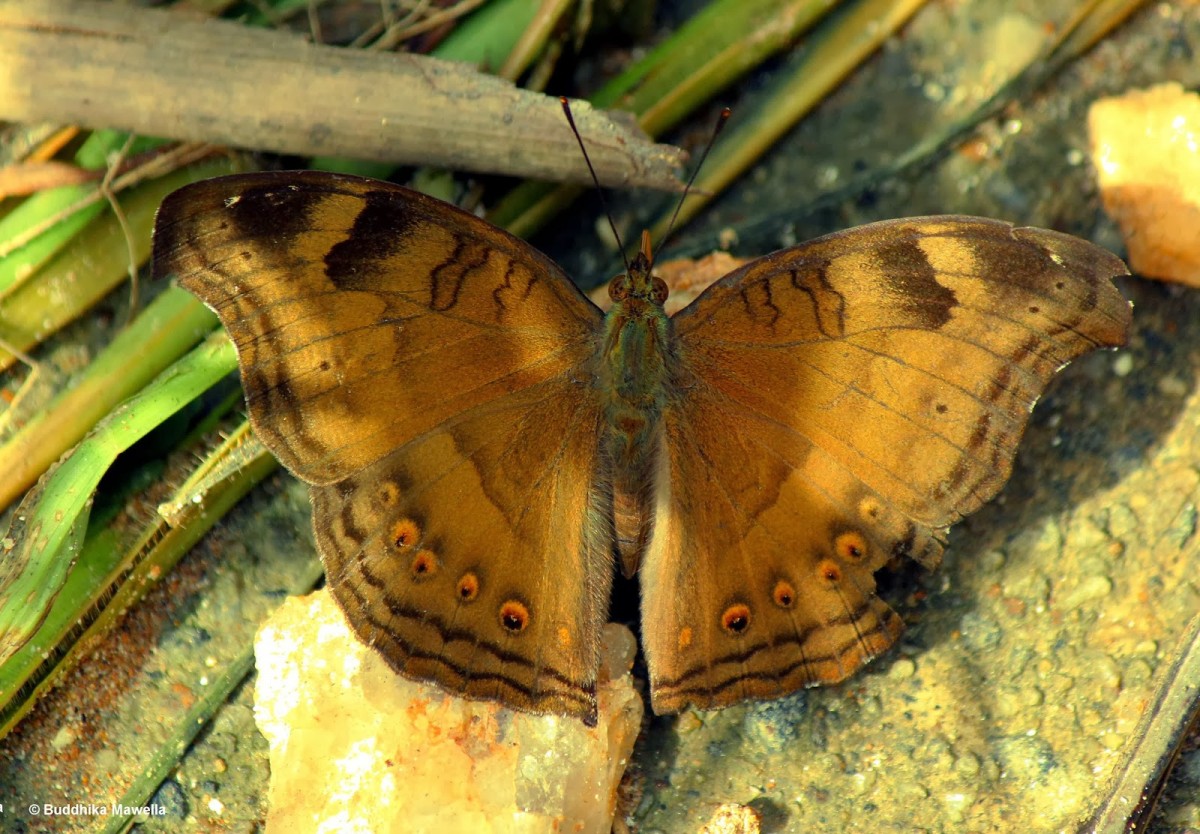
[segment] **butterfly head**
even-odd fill
[[[662,279],[653,274],[653,258],[649,233],[643,232],[641,249],[627,268],[627,272],[613,278],[609,285],[609,295],[614,302],[627,304],[631,301],[643,304],[650,304],[662,309],[670,291]]]

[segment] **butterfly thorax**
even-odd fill
[[[640,252],[627,273],[614,278],[608,287],[613,306],[605,317],[603,346],[598,379],[607,422],[616,440],[618,457],[637,457],[644,453],[657,423],[667,371],[670,323],[663,308],[668,289],[661,279],[652,275],[650,261]]]

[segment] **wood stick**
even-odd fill
[[[463,64],[407,54],[381,53],[314,45],[288,32],[251,28],[229,21],[194,18],[177,12],[82,0],[0,0],[0,119],[25,122],[46,121],[134,131],[141,134],[303,155],[328,155],[586,183],[590,178],[556,98],[527,91]],[[602,183],[680,191],[676,174],[684,152],[646,140],[634,123],[574,102],[574,113]]]

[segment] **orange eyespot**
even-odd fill
[[[410,571],[413,579],[418,581],[430,578],[438,573],[438,564],[436,556],[432,551],[422,549],[415,554],[410,566]]]
[[[781,608],[790,609],[796,601],[796,594],[793,586],[787,580],[779,580],[775,585],[772,593],[772,597],[775,604]]]
[[[838,535],[834,541],[834,551],[840,558],[850,561],[858,561],[866,557],[868,550],[867,542],[863,536],[856,531],[848,531]]]
[[[842,573],[841,569],[837,564],[830,560],[823,560],[817,565],[816,572],[818,579],[831,587],[838,585],[842,580]]]
[[[476,575],[472,572],[468,572],[460,578],[457,588],[457,593],[461,601],[466,602],[472,601],[478,596],[479,590],[479,581]]]
[[[725,610],[721,618],[722,627],[731,634],[739,635],[746,631],[750,624],[750,611],[747,605],[741,604],[734,604]]]
[[[502,604],[499,615],[502,627],[514,634],[522,632],[527,627],[529,620],[529,612],[525,605],[515,600],[509,600]]]
[[[628,275],[622,274],[613,278],[609,285],[608,290],[610,297],[613,301],[621,301],[625,299],[629,296],[630,289]]]
[[[661,305],[665,303],[669,295],[669,288],[661,278],[654,276],[653,280],[651,297],[655,304]]]
[[[410,547],[420,541],[421,535],[420,527],[410,518],[402,518],[393,525],[390,534],[393,545],[398,548]]]

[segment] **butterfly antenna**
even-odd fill
[[[671,217],[666,231],[658,245],[659,249],[663,249],[674,231],[678,216],[695,180],[715,142],[731,115],[731,108],[724,107],[719,116],[712,133],[696,165],[687,181],[684,191],[679,200]]]
[[[607,205],[601,185],[599,181],[573,117],[567,97],[561,95],[560,102],[566,118],[579,146],[592,178],[603,210],[615,239],[624,264],[626,273],[631,269],[625,252],[624,246]]]

